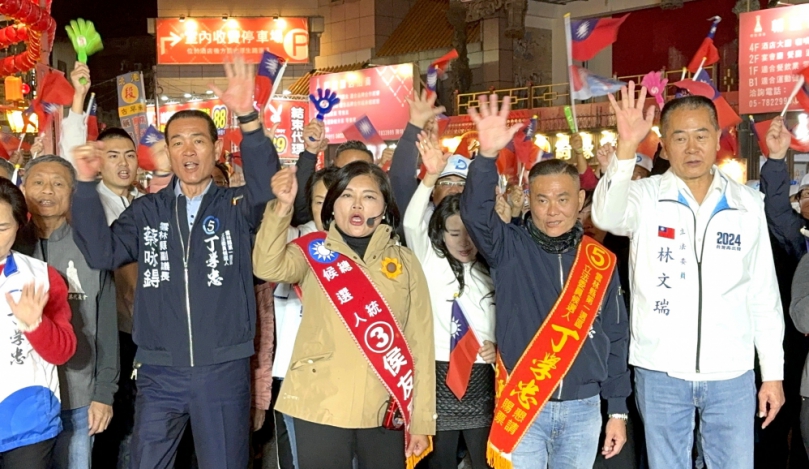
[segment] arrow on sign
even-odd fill
[[[165,44],[167,41],[171,41],[170,48],[176,45],[184,38],[178,35],[173,32],[171,32],[169,37],[160,38],[161,54],[162,55],[166,53],[165,48],[166,50]]]

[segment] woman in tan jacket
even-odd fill
[[[418,459],[426,454],[431,443],[428,436],[435,433],[435,383],[433,327],[430,297],[423,270],[412,252],[396,243],[395,234],[400,218],[387,177],[377,166],[359,161],[345,166],[339,172],[324,201],[321,216],[326,233],[308,235],[325,237],[308,245],[312,253],[305,255],[307,238],[287,244],[287,232],[292,216],[296,185],[293,167],[277,173],[271,182],[276,199],[268,203],[254,249],[253,259],[255,276],[268,281],[298,284],[301,288],[304,314],[294,347],[291,362],[276,405],[278,411],[294,418],[298,469],[350,469],[355,458],[361,467],[372,469],[400,469],[413,466]],[[362,295],[360,288],[369,279],[375,294],[379,294],[384,311],[357,303],[355,309],[346,314],[345,307],[353,307],[351,295],[335,296],[327,287],[339,274],[352,279],[351,290],[356,297]],[[410,403],[409,442],[406,448],[404,432],[382,427],[392,399],[391,392]],[[401,334],[386,335],[370,328],[385,316],[393,316]],[[399,359],[398,364],[386,360],[401,349],[409,351],[412,363]],[[363,326],[367,320],[369,325],[364,336],[353,333],[354,328]],[[368,361],[386,357],[384,368]],[[362,277],[351,271],[350,266],[360,267]],[[403,339],[407,342],[400,347],[389,347]],[[402,377],[395,374],[406,369],[412,370]],[[334,274],[324,278],[320,271]],[[385,344],[389,349],[374,349]]]

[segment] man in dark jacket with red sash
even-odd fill
[[[586,235],[576,217],[585,199],[576,169],[561,160],[550,160],[535,165],[529,174],[531,211],[522,227],[503,223],[495,212],[495,190],[498,180],[495,158],[521,126],[506,127],[509,104],[507,97],[500,111],[494,94],[489,101],[482,95],[479,113],[470,109],[470,114],[477,127],[481,153],[471,164],[461,203],[461,217],[477,248],[491,266],[499,301],[496,310],[496,331],[499,353],[497,372],[498,398],[487,453],[490,464],[496,468],[592,467],[597,452],[601,423],[601,398],[607,400],[609,419],[602,453],[608,458],[619,453],[626,440],[626,400],[631,391],[627,359],[629,324],[615,269],[615,256]]]

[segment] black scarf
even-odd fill
[[[554,254],[561,254],[577,247],[582,239],[583,233],[583,226],[578,220],[571,230],[557,237],[551,237],[544,233],[535,226],[529,212],[526,215],[524,224],[529,233],[540,248],[549,253]]]

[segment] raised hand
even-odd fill
[[[274,142],[275,137],[278,126],[279,128],[280,122],[275,122],[269,129],[265,128],[263,129],[264,135],[272,141]]]
[[[232,62],[224,64],[225,72],[228,82],[227,88],[224,92],[219,88],[213,84],[209,84],[209,88],[217,95],[228,108],[238,116],[247,115],[254,111],[253,104],[253,95],[255,88],[255,69],[254,65],[245,63],[244,58],[241,54],[236,54]]]
[[[393,155],[395,150],[392,148],[385,148],[382,153],[380,158],[377,164],[384,169],[388,165],[392,162]]]
[[[647,90],[642,86],[639,98],[635,100],[635,83],[631,80],[628,87],[621,88],[622,98],[620,104],[611,93],[608,96],[616,117],[616,122],[619,138],[619,146],[621,150],[617,156],[621,159],[629,159],[635,157],[634,153],[638,145],[648,134],[654,122],[655,108],[651,105],[644,114],[643,108],[646,98]]]
[[[511,214],[512,218],[522,216],[522,211],[524,207],[526,198],[525,193],[520,186],[513,185],[509,188],[507,192],[509,205],[511,206]]]
[[[285,215],[289,213],[293,207],[297,190],[297,182],[295,176],[297,168],[293,166],[287,167],[276,173],[271,180],[272,193],[277,197],[277,204],[276,208],[278,213]]]
[[[500,193],[500,188],[496,187],[495,211],[501,220],[505,223],[510,223],[511,219],[511,208],[508,201],[506,199],[505,195]],[[484,349],[482,348],[479,352],[480,355],[483,356]]]
[[[429,138],[426,132],[422,131],[419,135],[417,145],[428,175],[434,176],[438,176],[444,169],[450,156],[450,153],[445,154],[436,141]]]
[[[320,152],[325,150],[328,146],[329,140],[325,138],[326,133],[324,122],[315,118],[311,120],[307,126],[303,130],[303,138],[306,151],[316,155]]]
[[[446,111],[445,106],[435,107],[435,103],[437,96],[435,93],[431,93],[429,97],[426,88],[419,96],[414,90],[412,98],[406,98],[409,105],[410,118],[409,122],[418,128],[425,129],[426,124],[432,119]]]
[[[70,75],[70,79],[74,90],[74,94],[81,97],[82,103],[89,90],[91,85],[90,72],[89,67],[83,63],[79,62],[75,62],[73,70]]]
[[[48,300],[48,291],[43,287],[37,288],[34,283],[29,283],[23,287],[19,301],[14,301],[12,294],[7,292],[5,296],[8,304],[13,314],[20,325],[25,328],[32,328],[37,324],[41,317],[45,306]]]
[[[770,153],[768,158],[776,160],[780,160],[784,159],[789,148],[792,136],[784,124],[783,118],[777,115],[773,120],[767,133],[766,138],[766,143]]]
[[[485,95],[479,96],[480,109],[470,108],[469,114],[477,129],[479,145],[479,155],[488,158],[496,158],[500,150],[506,146],[513,137],[525,124],[519,123],[508,128],[507,120],[510,109],[510,97],[506,96],[503,100],[503,106],[498,110],[497,95],[493,93],[488,101]]]
[[[608,167],[610,159],[615,150],[614,146],[609,141],[603,145],[599,147],[596,153],[596,158],[599,165],[600,170],[604,173]]]
[[[74,161],[77,173],[77,180],[84,182],[94,182],[102,166],[103,148],[103,142],[90,142],[86,144],[72,149]]]
[[[32,156],[32,158],[36,158],[43,151],[44,147],[44,136],[37,136],[32,144],[30,148],[30,152]]]

